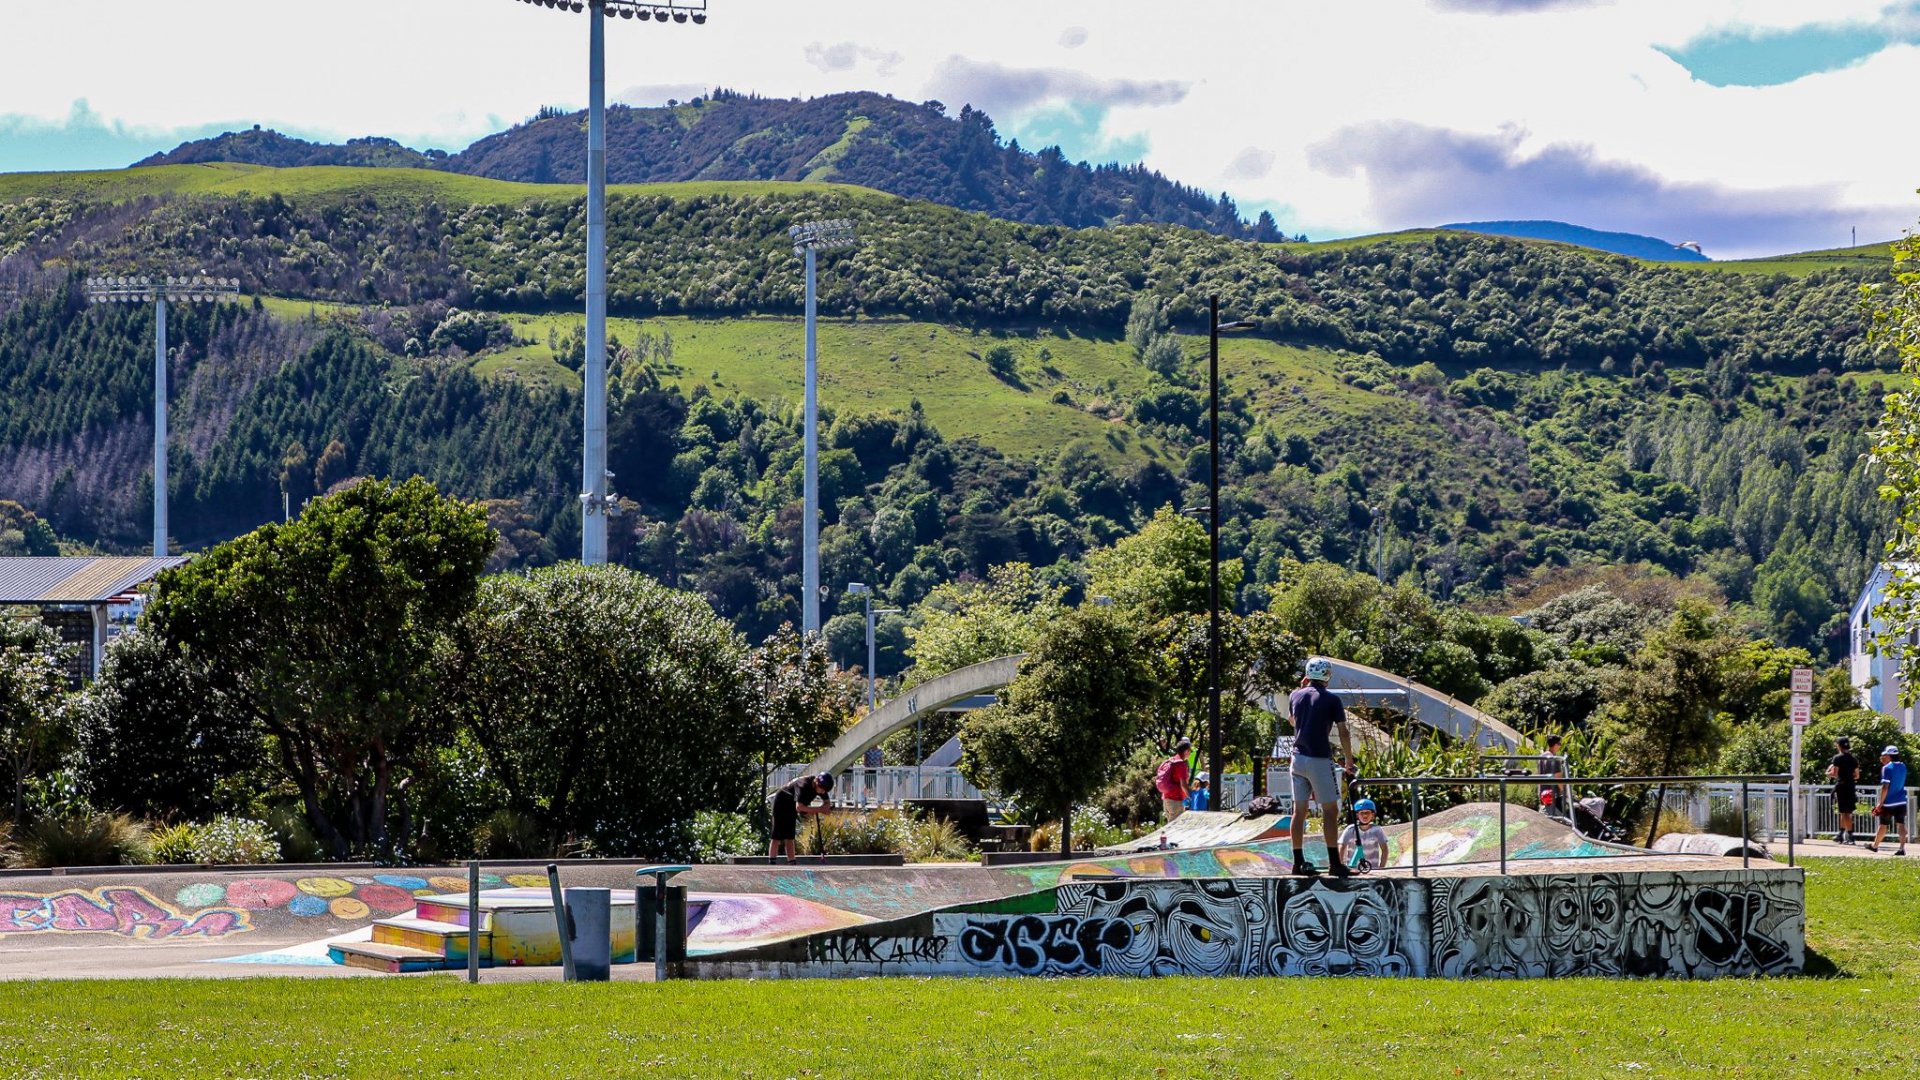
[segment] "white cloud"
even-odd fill
[[[1912,204],[1920,161],[1887,126],[1920,74],[1920,50],[1895,46],[1854,67],[1763,89],[1704,87],[1658,50],[1725,27],[1781,28],[1883,16],[1893,0],[1617,0],[1611,3],[1469,0],[1382,0],[1357,5],[1294,0],[1226,4],[1209,20],[1172,17],[1163,0],[1049,0],[1041,27],[1010,5],[979,5],[961,12],[890,0],[715,0],[707,26],[609,24],[609,84],[643,96],[688,97],[717,86],[784,97],[863,89],[986,107],[1006,136],[1057,129],[1062,108],[1098,118],[1090,145],[1147,148],[1145,162],[1188,184],[1231,191],[1243,204],[1293,207],[1293,226],[1315,237],[1425,223],[1398,219],[1361,168],[1343,177],[1315,167],[1309,148],[1366,125],[1398,124],[1484,137],[1517,130],[1513,160],[1527,161],[1556,146],[1589,146],[1593,161],[1639,168],[1665,185],[1717,185],[1729,191],[1796,191],[1841,216]],[[63,125],[79,99],[116,130],[176,130],[253,121],[327,138],[383,134],[417,145],[456,147],[551,105],[583,104],[586,18],[504,0],[335,0],[321,19],[305,8],[246,0],[195,0],[190,9],[126,0],[6,5],[9,42],[88,41],[84,66],[58,48],[13,48],[0,76],[0,131],[28,117]],[[1755,236],[1753,252],[1787,245]]]

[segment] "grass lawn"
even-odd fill
[[[7,1077],[248,1076],[357,1077],[464,1075],[578,1077],[719,1075],[760,1077],[1415,1076],[1912,1076],[1920,1064],[1920,866],[1916,865],[1827,859],[1809,870],[1809,942],[1819,976],[1689,983],[1575,979],[1519,982],[1446,982],[1434,980],[891,980],[575,985],[546,983],[468,986],[453,978],[0,984],[0,1068]]]

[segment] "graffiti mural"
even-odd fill
[[[109,934],[142,940],[215,939],[251,929],[247,912],[233,908],[211,907],[189,914],[152,896],[145,889],[120,887],[87,890],[73,889],[47,894],[0,893],[0,935],[43,934]]]
[[[775,974],[886,974],[1438,976],[1456,978],[1587,976],[1703,977],[1799,971],[1805,962],[1802,881],[1796,873],[1697,872],[1378,877],[1339,881],[1322,878],[1158,879],[1109,878],[1057,886],[1020,902],[967,905],[945,911],[707,958],[772,963],[752,970]]]

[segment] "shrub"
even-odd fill
[[[1073,838],[1076,848],[1087,849],[1105,847],[1124,842],[1132,838],[1131,832],[1122,826],[1117,826],[1098,806],[1090,804],[1075,805],[1072,812]]]
[[[281,860],[281,849],[273,837],[271,828],[264,822],[244,818],[221,816],[195,830],[194,861],[207,864],[240,865],[273,863]]]
[[[692,861],[699,863],[712,863],[723,862],[734,856],[755,854],[761,849],[761,835],[750,819],[740,814],[715,811],[699,811],[693,818],[690,829],[690,849]]]
[[[476,831],[474,838],[474,851],[479,858],[510,859],[549,857],[551,847],[539,823],[529,816],[510,810],[502,809],[491,815]]]
[[[887,854],[896,852],[896,826],[903,818],[895,811],[882,810],[868,813],[832,813],[805,818],[800,822],[797,847],[800,853],[812,855],[840,855]]]
[[[325,861],[326,853],[304,813],[297,805],[283,804],[267,810],[265,818],[271,829],[285,861],[297,863],[311,863]]]
[[[953,821],[941,817],[928,815],[923,817],[899,819],[896,826],[896,851],[910,862],[958,861],[970,858],[974,852],[966,837]]]
[[[19,836],[12,866],[28,868],[143,864],[151,861],[147,829],[127,814],[84,813],[70,816],[50,816],[41,819]]]
[[[169,865],[187,864],[195,861],[196,828],[192,824],[184,822],[163,826],[150,832],[149,847],[154,863]]]
[[[1713,834],[1751,839],[1759,830],[1760,810],[1750,805],[1743,830],[1740,811],[1736,802],[1730,801],[1711,806],[1705,831]]]

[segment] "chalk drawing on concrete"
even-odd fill
[[[0,935],[110,934],[139,940],[216,939],[251,929],[248,912],[230,907],[209,907],[190,913],[157,898],[143,888],[111,887],[88,890],[70,889],[47,894],[0,893]]]

